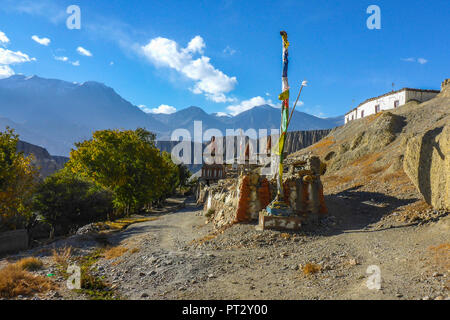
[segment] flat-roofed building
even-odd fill
[[[345,115],[345,123],[371,115],[386,110],[397,108],[411,101],[424,102],[433,98],[441,92],[438,90],[431,90],[407,88],[404,88],[399,90],[390,92],[370,99],[368,99],[360,104]]]

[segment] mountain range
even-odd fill
[[[268,105],[258,106],[234,116],[220,116],[216,114],[209,114],[200,108],[193,106],[183,109],[172,114],[156,114],[146,113],[120,96],[111,88],[99,82],[91,81],[80,83],[75,83],[54,79],[46,79],[36,76],[14,75],[0,80],[0,131],[7,126],[14,128],[22,140],[44,147],[53,155],[68,156],[74,142],[89,139],[94,130],[118,128],[123,129],[134,129],[138,127],[143,127],[157,134],[157,140],[170,140],[171,133],[178,128],[183,128],[189,130],[193,138],[193,131],[194,121],[202,121],[203,132],[210,128],[216,128],[225,134],[225,129],[274,129],[279,127],[281,110]],[[334,118],[319,118],[300,111],[295,111],[290,127],[290,131],[306,130],[327,129],[342,125],[344,121],[343,116]]]

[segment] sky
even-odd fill
[[[304,79],[309,83],[302,93],[297,109],[323,118],[342,115],[364,100],[403,87],[439,89],[441,81],[449,77],[450,63],[450,43],[448,34],[450,17],[450,0],[357,0],[337,1],[329,0],[247,1],[219,0],[173,1],[101,0],[97,1],[33,0],[0,0],[0,79],[14,74],[35,75],[74,82],[97,81],[111,87],[125,99],[147,112],[158,113],[170,113],[192,106],[202,107],[207,113],[236,114],[262,104],[280,105],[277,97],[281,91],[281,38],[278,31],[286,30],[289,40],[289,80],[292,104]],[[367,11],[372,4],[379,7],[379,28],[367,28],[374,23],[375,11]],[[80,9],[79,20],[74,18],[73,5]]]

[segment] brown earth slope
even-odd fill
[[[318,143],[296,153],[289,157],[294,158],[306,153],[312,153],[319,156],[326,164],[326,172],[323,178],[325,193],[329,195],[338,194],[345,191],[364,192],[382,197],[393,198],[405,204],[399,207],[397,213],[400,219],[407,221],[432,218],[429,213],[433,215],[445,214],[448,210],[449,162],[448,134],[450,125],[450,96],[447,89],[435,98],[424,103],[410,102],[403,106],[353,121],[344,126],[336,128],[325,138]],[[430,205],[441,211],[432,210]]]

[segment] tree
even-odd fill
[[[187,167],[183,164],[179,164],[178,166],[179,168],[180,186],[181,187],[185,187],[189,186],[189,180],[191,176],[191,173]]]
[[[113,210],[112,199],[112,193],[98,186],[86,179],[73,174],[65,168],[48,177],[37,187],[33,202],[33,209],[42,216],[44,222],[51,226],[51,231],[50,238],[53,238],[56,228],[59,228],[63,234],[67,233],[81,226],[89,223],[106,219],[108,215]]]
[[[136,130],[103,130],[94,132],[92,139],[75,144],[77,150],[72,150],[69,161],[66,166],[73,172],[89,179],[101,186],[112,191],[114,195],[114,205],[116,209],[127,214],[140,209],[146,204],[160,198],[163,192],[164,162],[154,142],[155,135],[147,130],[140,128]]]
[[[22,153],[17,152],[18,135],[14,134],[14,130],[7,128],[5,132],[0,132],[0,229],[14,229],[26,226],[27,222],[32,216],[31,206],[32,204],[31,200],[35,183],[38,176],[38,171],[31,163],[33,157],[27,157]]]
[[[164,150],[161,154],[163,162],[162,170],[163,172],[163,176],[162,193],[160,197],[159,202],[164,200],[175,192],[177,187],[180,185],[180,180],[179,167],[173,162],[171,158],[171,154],[165,151]]]

